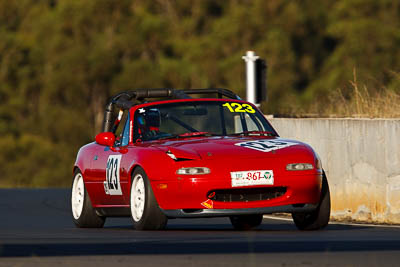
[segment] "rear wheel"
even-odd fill
[[[134,171],[133,176],[131,188],[130,199],[131,214],[132,216],[134,228],[138,230],[159,230],[164,229],[167,223],[167,218],[161,211],[157,202],[155,198],[149,181],[146,174],[143,169],[138,168]]]
[[[92,206],[89,196],[85,187],[83,177],[81,172],[79,170],[75,171],[71,194],[71,205],[72,217],[73,221],[77,227],[84,228],[99,228],[103,227],[105,221],[105,217],[97,216],[96,212]]]
[[[322,229],[328,225],[330,217],[330,194],[328,182],[325,173],[323,173],[323,177],[320,201],[315,211],[304,213],[292,213],[292,217],[295,224],[298,229],[303,230],[317,230]]]
[[[263,216],[259,214],[254,214],[256,215],[246,215],[230,216],[230,220],[235,230],[250,230],[260,225],[262,221]]]

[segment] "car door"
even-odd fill
[[[118,128],[122,128],[116,130],[117,137],[114,146],[110,147],[97,144],[91,166],[92,179],[96,184],[96,190],[98,197],[98,205],[102,206],[106,206],[110,205],[115,206],[125,205],[125,196],[129,191],[129,182],[128,165],[129,161],[128,156],[128,146],[130,130],[130,118],[128,110],[126,110],[123,118],[119,124]]]

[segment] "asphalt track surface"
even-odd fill
[[[182,219],[170,220],[165,231],[136,231],[132,229],[130,218],[109,218],[103,229],[77,229],[72,222],[69,207],[70,191],[65,189],[43,189],[39,190],[19,189],[0,189],[0,266],[136,266],[400,266],[400,228],[387,226],[379,227],[363,225],[353,225],[331,224],[323,231],[298,231],[291,221],[265,218],[262,225],[255,231],[233,231],[227,218],[203,219]]]

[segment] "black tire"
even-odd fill
[[[72,217],[73,221],[77,227],[82,228],[102,228],[105,222],[105,217],[99,216],[96,212],[91,203],[91,201],[83,182],[83,176],[81,172],[77,169],[74,173],[74,178],[72,183],[71,192],[71,209]]]
[[[292,213],[292,217],[294,222],[296,226],[299,230],[319,230],[324,228],[328,225],[330,217],[330,211],[331,207],[330,198],[330,192],[328,182],[324,171],[323,176],[321,194],[320,202],[319,202],[318,206],[315,211],[310,212],[306,213]]]
[[[167,223],[167,218],[162,212],[154,196],[154,194],[147,176],[142,168],[139,167],[135,169],[132,175],[132,180],[130,194],[130,198],[131,216],[133,221],[133,225],[136,230],[160,230],[164,229]],[[137,183],[143,183],[143,187],[140,185]],[[141,205],[142,209],[136,208]],[[143,192],[140,190],[144,189]],[[142,202],[144,199],[144,203]]]
[[[251,215],[246,215],[230,216],[230,219],[231,223],[235,230],[250,230],[255,228],[261,224],[263,217],[263,215],[259,214],[255,214]]]

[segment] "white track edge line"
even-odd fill
[[[329,224],[347,225],[352,226],[356,226],[373,227],[392,228],[400,228],[400,225],[386,225],[370,224],[354,223],[338,222],[332,221],[334,222],[329,222]],[[293,221],[292,219],[279,217],[267,215],[263,215],[263,219],[264,218],[275,220],[289,221]]]

